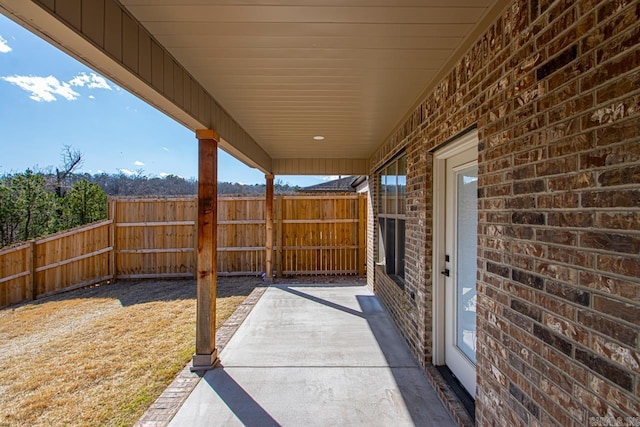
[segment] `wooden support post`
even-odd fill
[[[218,361],[215,342],[216,292],[217,279],[216,275],[217,225],[217,147],[219,140],[218,134],[212,130],[196,130],[196,136],[199,141],[198,162],[198,196],[197,271],[196,277],[197,285],[196,342],[196,353],[193,358],[192,371],[202,371],[214,368]]]
[[[281,194],[276,197],[276,248],[276,266],[277,276],[282,278],[283,274],[283,212],[282,208],[283,198]]]
[[[273,278],[273,224],[274,226],[273,217],[274,174],[265,174],[266,182],[266,220],[265,259],[265,281],[272,284]]]

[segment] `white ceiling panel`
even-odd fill
[[[180,0],[120,0],[123,5],[220,104],[257,141],[272,159],[309,159],[328,158],[368,159],[413,107],[421,94],[467,46],[469,37],[482,25],[491,20],[506,2],[498,0],[189,0],[187,4]],[[323,141],[313,141],[312,136],[321,134],[327,138]]]

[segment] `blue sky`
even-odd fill
[[[61,153],[65,144],[83,152],[82,172],[97,173],[135,173],[139,171],[148,176],[176,175],[188,178],[197,176],[197,144],[193,132],[173,120],[7,18],[0,14],[0,145],[2,149],[0,159],[0,175],[24,171],[27,167],[44,170],[61,164]],[[247,166],[220,150],[218,180],[250,184],[265,183],[264,174]],[[330,177],[277,176],[276,180],[293,185],[307,186],[322,182]]]

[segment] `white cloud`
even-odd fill
[[[103,89],[112,90],[111,86],[107,82],[103,77],[94,73],[87,74],[85,73],[81,73],[68,82],[73,86],[82,87],[86,86],[91,89]]]
[[[168,147],[162,147],[163,150],[167,152],[170,151]]]
[[[1,36],[0,37],[0,53],[7,53],[12,51],[12,48],[9,46],[7,41]]]
[[[16,85],[26,91],[31,93],[30,98],[38,102],[51,102],[59,99],[55,96],[60,96],[70,101],[75,100],[81,95],[74,91],[69,84],[65,82],[61,82],[53,76],[44,77],[30,76],[21,76],[15,75],[13,76],[0,77],[3,80]]]
[[[336,180],[340,178],[340,176],[320,176],[319,178],[324,181],[331,181]]]
[[[95,96],[91,95],[89,95],[88,98],[91,99],[95,99]]]
[[[123,169],[119,169],[119,173],[120,172],[125,175],[130,176],[134,175],[137,173],[128,169],[124,169],[123,167]]]
[[[136,161],[132,163],[136,166],[142,166],[146,165],[142,162],[138,160],[136,160]]]
[[[164,172],[162,172],[158,175],[163,178],[164,178],[170,175],[171,175],[171,174]]]

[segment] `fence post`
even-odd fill
[[[277,277],[283,277],[283,263],[282,265],[283,256],[283,196],[279,194],[276,198],[276,212],[275,216],[276,221],[276,245],[277,249],[276,256],[276,263]]]
[[[266,194],[265,198],[266,220],[266,228],[265,250],[266,250],[265,257],[265,281],[268,283],[272,283],[273,279],[273,204],[273,194],[274,190],[273,186],[274,174],[268,174],[265,176],[266,180]]]
[[[37,291],[36,270],[37,266],[36,239],[30,241],[30,250],[28,254],[28,266],[30,273],[30,289],[29,296],[31,300],[35,300],[37,296]]]
[[[108,205],[108,219],[113,220],[109,227],[109,244],[112,248],[109,255],[109,273],[112,277],[112,282],[116,282],[117,270],[116,262],[117,256],[116,257],[117,247],[117,199],[113,198],[109,198]]]
[[[199,202],[197,194],[195,197],[195,213],[196,217],[193,226],[193,238],[194,252],[195,256],[193,258],[192,268],[193,274],[193,279],[197,281],[197,270],[198,248],[198,204]],[[216,242],[216,258],[217,256],[217,240]],[[216,270],[218,267],[216,263]],[[216,237],[217,239],[217,232]]]
[[[359,208],[358,209],[358,274],[363,277],[366,273],[365,264],[366,266],[366,257],[367,225],[367,200],[364,194],[359,194],[358,201]]]

